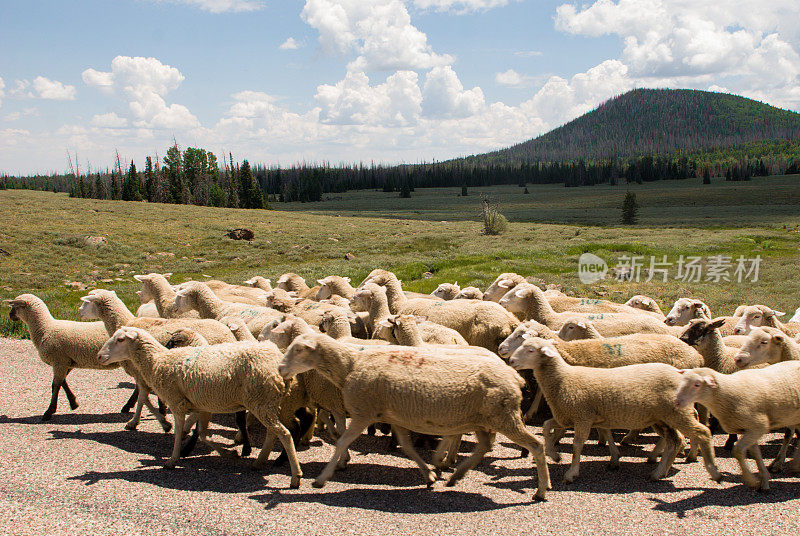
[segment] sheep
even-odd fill
[[[774,429],[800,426],[800,407],[797,402],[800,398],[800,361],[793,360],[772,365],[762,369],[743,370],[729,375],[707,368],[699,368],[683,371],[680,385],[674,399],[677,407],[687,407],[696,402],[706,406],[716,416],[724,430],[731,434],[742,434],[733,447],[732,452],[740,466],[744,483],[751,488],[765,491],[769,489],[770,474],[762,459],[758,441],[765,434]],[[745,457],[748,450],[758,465],[760,481],[752,474],[747,466]],[[793,472],[800,471],[800,457],[795,456],[790,463],[790,468]]]
[[[431,295],[440,298],[444,300],[450,300],[454,299],[458,295],[461,290],[457,282],[453,284],[447,283],[439,284],[435,290],[431,292]]]
[[[547,339],[559,339],[559,335],[548,327],[533,320],[528,320],[521,323],[498,347],[498,355],[507,360],[513,353],[527,338],[536,337]]]
[[[800,307],[798,307],[795,312],[793,316],[790,318],[789,323],[800,323]]]
[[[777,318],[786,314],[763,305],[754,305],[752,306],[746,306],[742,308],[740,317],[734,328],[734,333],[738,335],[748,335],[753,327],[767,326],[778,329],[793,337],[800,334],[800,324],[790,322],[786,324],[783,323]]]
[[[473,286],[469,286],[462,289],[453,299],[466,299],[483,300],[483,292],[478,288]]]
[[[295,291],[300,298],[315,299],[317,294],[321,287],[318,285],[314,287],[309,287],[304,279],[296,273],[289,272],[280,276],[277,281],[276,288],[288,291]]]
[[[191,310],[181,314],[176,314],[173,308],[176,292],[167,279],[173,274],[169,273],[162,274],[154,273],[142,275],[134,275],[133,278],[142,283],[142,288],[137,293],[142,301],[145,302],[152,300],[157,310],[158,316],[164,318],[199,318],[199,312]]]
[[[711,311],[706,304],[699,300],[687,298],[681,298],[676,301],[673,307],[667,315],[664,322],[670,326],[684,326],[688,324],[691,319],[698,318],[712,319]],[[736,335],[735,328],[744,309],[744,306],[739,306],[735,311],[733,316],[717,317],[717,319],[725,318],[725,322],[720,328],[720,333],[724,336]]]
[[[655,313],[662,319],[666,319],[666,315],[665,315],[656,301],[648,296],[640,295],[633,295],[625,304],[625,305],[636,308]]]
[[[490,301],[499,302],[502,297],[509,291],[518,285],[527,282],[523,276],[515,273],[504,273],[499,275],[491,285],[484,291],[483,300]]]
[[[270,308],[251,306],[239,303],[225,302],[215,295],[208,286],[200,282],[193,281],[186,284],[176,295],[173,307],[174,311],[179,314],[189,310],[197,310],[202,318],[209,319],[218,319],[228,316],[237,316],[244,319],[254,336],[257,336],[268,322],[282,316],[280,312]]]
[[[366,283],[371,282],[381,285],[385,284],[378,281],[391,280],[396,281],[396,291],[403,294],[407,298],[414,299],[419,298],[437,301],[441,301],[441,298],[432,295],[402,290],[402,283],[395,274],[390,271],[382,269],[375,269],[367,276],[357,288],[357,290],[363,288]]]
[[[573,318],[566,321],[559,331],[558,336],[563,340],[568,341],[584,339],[600,339],[605,337],[596,330],[592,321],[578,318]],[[740,347],[746,339],[746,337],[735,335],[723,337],[723,341],[726,346],[731,346]],[[680,335],[685,330],[682,328],[675,334]]]
[[[498,304],[489,301],[467,300],[453,300],[449,301],[439,300],[409,299],[402,293],[399,281],[391,272],[372,279],[375,284],[384,286],[391,314],[409,314],[426,318],[431,321],[458,331],[470,345],[484,347],[495,353],[498,346],[520,324],[519,320]]]
[[[179,328],[171,334],[170,338],[164,346],[168,349],[187,347],[209,346],[208,342],[202,334],[190,328]],[[236,443],[237,442],[242,444],[242,457],[248,457],[252,451],[251,445],[247,428],[247,420],[246,411],[243,410],[235,413],[235,422],[238,430]],[[182,448],[180,456],[185,457],[189,455],[194,448],[199,435],[199,427],[196,427],[195,432]],[[196,414],[192,414],[192,417],[186,421],[184,432],[196,422]],[[249,330],[245,331],[249,334]]]
[[[780,362],[794,360],[800,360],[800,344],[780,329],[772,327],[763,326],[751,330],[747,340],[735,355],[734,360],[737,368],[746,368],[758,364],[774,364]]]
[[[710,430],[700,423],[692,407],[676,408],[673,400],[682,377],[676,368],[663,363],[648,363],[605,369],[569,365],[564,359],[553,341],[537,338],[527,339],[511,356],[509,363],[515,370],[532,369],[537,381],[553,413],[553,417],[544,423],[545,447],[552,459],[557,461],[561,458],[552,445],[552,430],[557,426],[574,428],[573,452],[572,464],[564,476],[565,482],[573,482],[578,475],[582,448],[592,426],[605,430],[607,439],[611,428],[642,429],[653,425],[668,444],[659,464],[649,476],[653,480],[664,478],[676,456],[681,441],[675,430],[687,436],[700,447],[707,470],[714,480],[720,481],[721,475],[715,463]],[[619,454],[613,441],[609,441],[612,467],[618,465]]]
[[[227,316],[229,317],[224,317],[219,320],[222,324],[228,327],[233,334],[237,341],[245,342],[243,341],[257,342],[257,338],[252,333],[246,323],[242,318],[235,316]]]
[[[44,302],[33,294],[22,294],[11,300],[4,300],[11,308],[9,315],[10,320],[25,322],[31,340],[36,348],[40,358],[44,363],[52,367],[53,373],[50,404],[42,416],[42,421],[49,421],[57,409],[59,391],[63,389],[72,410],[78,409],[79,403],[65,380],[72,369],[77,368],[107,370],[120,367],[118,364],[108,365],[97,364],[96,355],[108,337],[103,322],[79,322],[54,319]]]
[[[317,281],[320,287],[316,295],[316,300],[330,299],[333,296],[339,296],[350,300],[356,290],[350,285],[350,278],[333,275],[331,275]]]
[[[734,359],[740,348],[726,346],[719,329],[726,322],[725,318],[713,319],[697,318],[690,321],[679,338],[687,344],[696,348],[703,357],[705,366],[724,374],[730,374],[739,370]]]
[[[279,288],[277,288],[267,294],[266,300],[267,306],[283,313],[289,313],[302,318],[311,325],[319,325],[323,315],[325,312],[335,310],[350,311],[349,307],[345,310],[333,305],[320,302],[308,299],[303,299],[296,297],[293,292],[288,292]]]
[[[320,331],[327,334],[333,338],[344,342],[348,342],[356,344],[390,344],[387,341],[378,339],[359,339],[352,336],[351,327],[351,317],[355,314],[342,310],[331,310],[324,313],[319,324]],[[311,332],[310,328],[307,332]]]
[[[356,290],[351,300],[352,305],[354,309],[367,312],[368,316],[364,319],[366,325],[367,331],[371,336],[375,333],[377,325],[391,314],[387,294],[387,289],[374,283],[366,283],[364,286]]]
[[[261,276],[255,276],[247,280],[243,283],[248,286],[260,289],[267,292],[273,290],[270,279],[265,278]]]
[[[532,319],[545,325],[552,329],[560,329],[563,323],[577,317],[594,321],[595,328],[605,336],[616,336],[634,333],[660,333],[669,334],[675,330],[652,316],[638,313],[631,314],[625,313],[591,313],[555,312],[541,289],[535,285],[527,283],[522,283],[507,293],[500,301],[500,305],[516,315],[525,319]]]
[[[189,319],[135,318],[114,291],[98,289],[92,291],[86,296],[81,298],[82,303],[79,309],[79,315],[84,320],[98,319],[102,321],[109,337],[122,326],[131,326],[149,330],[160,342],[165,344],[171,336],[171,330],[180,327],[189,327],[199,332],[212,344],[236,341],[228,328],[215,320]],[[136,379],[137,402],[134,416],[124,427],[129,430],[135,429],[139,424],[143,405],[147,407],[159,421],[165,432],[169,431],[169,425],[161,413],[156,411],[149,401],[150,388],[139,376],[130,364],[124,362],[123,367],[127,373]]]
[[[350,309],[350,300],[342,296],[337,295],[333,295],[328,298],[320,300],[319,299],[319,303],[322,303],[336,306],[342,308],[346,310]]]
[[[145,317],[156,318],[160,317],[158,310],[154,302],[150,301],[141,304],[137,309],[136,314],[137,317]]]
[[[378,330],[386,339],[393,344],[408,346],[443,345],[467,346],[468,342],[457,331],[426,320],[409,315],[391,315],[379,323],[380,327],[388,328],[388,330]]]
[[[128,360],[134,364],[146,381],[166,403],[175,418],[175,439],[172,454],[164,466],[170,469],[175,467],[180,456],[182,433],[187,413],[198,412],[200,427],[199,438],[224,457],[235,457],[237,453],[207,438],[206,432],[211,413],[233,413],[245,409],[253,414],[268,430],[254,468],[263,468],[277,436],[288,455],[292,476],[290,486],[298,489],[302,474],[289,431],[279,420],[280,406],[291,382],[284,380],[278,373],[277,367],[282,355],[274,344],[233,343],[202,347],[191,347],[168,350],[146,331],[138,328],[124,327],[116,331],[100,350],[96,358],[101,365]]]
[[[549,485],[549,474],[541,442],[526,429],[521,419],[520,407],[523,381],[515,372],[497,359],[477,359],[455,350],[401,347],[357,347],[338,342],[324,335],[304,335],[295,340],[287,350],[279,369],[283,378],[290,378],[307,370],[316,369],[341,389],[345,407],[351,417],[350,424],[337,442],[335,453],[323,471],[313,482],[314,487],[322,487],[332,475],[338,461],[349,445],[372,423],[383,420],[392,424],[402,448],[418,464],[428,486],[435,482],[435,474],[412,448],[407,431],[450,436],[476,432],[478,445],[472,456],[461,463],[447,483],[453,485],[484,456],[490,447],[492,433],[499,432],[533,453],[538,475],[537,499],[544,499]]]

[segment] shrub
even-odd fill
[[[627,225],[635,225],[637,222],[638,205],[635,193],[628,191],[626,194],[622,204],[621,211],[622,209],[621,223]]]
[[[488,199],[484,198],[482,201],[482,213],[484,225],[483,232],[487,235],[498,235],[502,233],[507,229],[508,223],[507,219],[499,212],[496,204],[492,204]]]

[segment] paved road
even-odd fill
[[[300,490],[289,490],[288,467],[259,472],[250,470],[251,460],[225,460],[202,447],[176,471],[163,470],[160,463],[169,455],[172,437],[163,434],[154,419],[147,417],[135,433],[122,429],[127,417],[116,413],[130,394],[131,381],[121,372],[73,371],[69,382],[81,406],[71,412],[62,394],[58,413],[46,424],[39,419],[49,400],[50,369],[41,362],[30,342],[0,339],[0,534],[190,535],[265,534],[460,534],[701,534],[785,534],[800,528],[800,479],[784,475],[774,478],[770,494],[753,493],[740,483],[734,461],[720,448],[725,437],[716,436],[720,468],[728,474],[722,485],[711,482],[701,464],[678,463],[668,479],[653,484],[645,479],[651,468],[641,455],[641,446],[623,447],[623,467],[613,472],[606,470],[607,452],[591,443],[586,448],[579,481],[568,486],[560,482],[569,461],[569,437],[565,442],[563,463],[550,465],[554,486],[545,503],[531,503],[535,477],[529,459],[520,459],[504,440],[456,488],[447,488],[440,482],[427,491],[414,464],[396,452],[388,452],[388,438],[365,436],[355,442],[352,464],[321,490],[312,489],[309,480],[319,473],[332,452],[331,445],[316,438],[311,448],[298,453],[305,476]],[[213,428],[224,437],[233,437],[227,417]],[[772,435],[763,453],[771,458],[777,450],[778,435]]]

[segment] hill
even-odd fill
[[[735,95],[694,90],[674,89],[636,89],[606,102],[594,110],[564,125],[536,138],[502,150],[470,157],[465,160],[474,163],[516,163],[542,161],[568,161],[582,158],[591,159],[623,158],[648,154],[667,154],[679,152],[698,152],[722,148],[749,145],[767,140],[800,140],[800,114]]]

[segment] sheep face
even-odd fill
[[[481,290],[476,287],[466,287],[459,292],[453,299],[471,299],[482,300],[483,298],[483,294]]]
[[[269,340],[274,343],[280,348],[287,348],[292,342],[293,323],[291,319],[281,322],[270,330],[265,338],[261,339],[267,329],[266,326],[259,336],[259,340]]]
[[[322,317],[319,327],[321,332],[325,333],[329,332],[334,323],[335,323],[336,319],[335,315],[329,312],[325,312]]]
[[[514,353],[516,349],[520,347],[527,338],[541,336],[541,334],[536,330],[525,323],[518,326],[498,347],[498,354],[505,359],[508,359]]]
[[[375,327],[375,333],[373,336],[374,339],[381,339],[389,342],[393,344],[397,344],[398,342],[394,334],[394,325],[392,321],[394,317],[389,317],[389,319],[379,322]]]
[[[569,319],[563,324],[558,333],[558,336],[565,341],[572,341],[587,338],[588,326],[587,322],[585,320],[577,319]]]
[[[100,315],[98,307],[99,297],[93,294],[86,296],[80,298],[82,302],[78,309],[79,317],[83,320],[95,320],[100,318]]]
[[[513,314],[520,313],[525,313],[527,309],[527,303],[532,291],[528,288],[519,288],[519,286],[505,293],[499,301],[500,305]]]
[[[194,299],[188,288],[178,290],[176,294],[174,302],[172,307],[175,314],[182,314],[186,313],[194,308]]]
[[[779,311],[775,311],[765,306],[758,305],[742,307],[738,309],[741,318],[737,323],[734,329],[734,333],[738,335],[748,335],[753,328],[763,326],[770,318],[784,315],[785,313]]]
[[[329,287],[327,281],[323,279],[324,280],[318,280],[318,284],[320,284],[320,287],[316,295],[316,300],[318,301],[330,298],[332,295],[331,289]]]
[[[131,352],[131,344],[137,339],[139,335],[136,329],[123,327],[116,331],[104,344],[98,353],[98,363],[101,365],[106,365],[117,362],[123,361],[130,358]]]
[[[361,289],[356,291],[351,301],[351,306],[354,311],[369,311],[371,306],[373,293],[380,292],[385,292],[385,289],[374,283],[368,283]]]
[[[658,307],[651,298],[641,295],[635,295],[628,300],[625,304],[631,307],[647,311],[656,312],[658,311]]]
[[[311,337],[301,336],[288,347],[278,369],[281,376],[286,380],[316,367],[320,360],[317,350],[317,342]]]
[[[454,299],[456,295],[460,292],[460,288],[456,282],[456,284],[442,283],[430,294],[434,296],[446,300],[450,300]]]
[[[781,346],[784,344],[786,335],[782,333],[769,332],[763,329],[756,327],[751,330],[748,338],[735,356],[735,363],[738,368],[743,368],[760,363],[776,363],[780,361],[782,352]]]
[[[679,370],[682,376],[675,398],[675,405],[679,408],[685,408],[702,398],[708,390],[717,387],[716,381],[708,369]]]
[[[527,338],[513,353],[509,359],[509,365],[516,370],[533,369],[540,363],[552,359],[560,357],[554,341],[537,338]]]
[[[509,273],[504,273],[499,276],[486,290],[483,295],[483,300],[499,302],[508,292],[516,286],[513,278],[518,277],[517,274]]]
[[[688,324],[690,320],[697,318],[710,318],[711,314],[709,309],[703,301],[687,298],[680,298],[675,303],[673,307],[666,316],[665,323],[672,326],[682,326]]]
[[[192,338],[187,329],[182,328],[171,334],[170,338],[165,345],[166,349],[170,349],[188,346],[192,343],[191,342]]]
[[[696,346],[700,344],[716,329],[724,325],[726,319],[720,319],[713,321],[703,318],[691,320],[688,326],[680,336],[680,340],[691,346]]]

